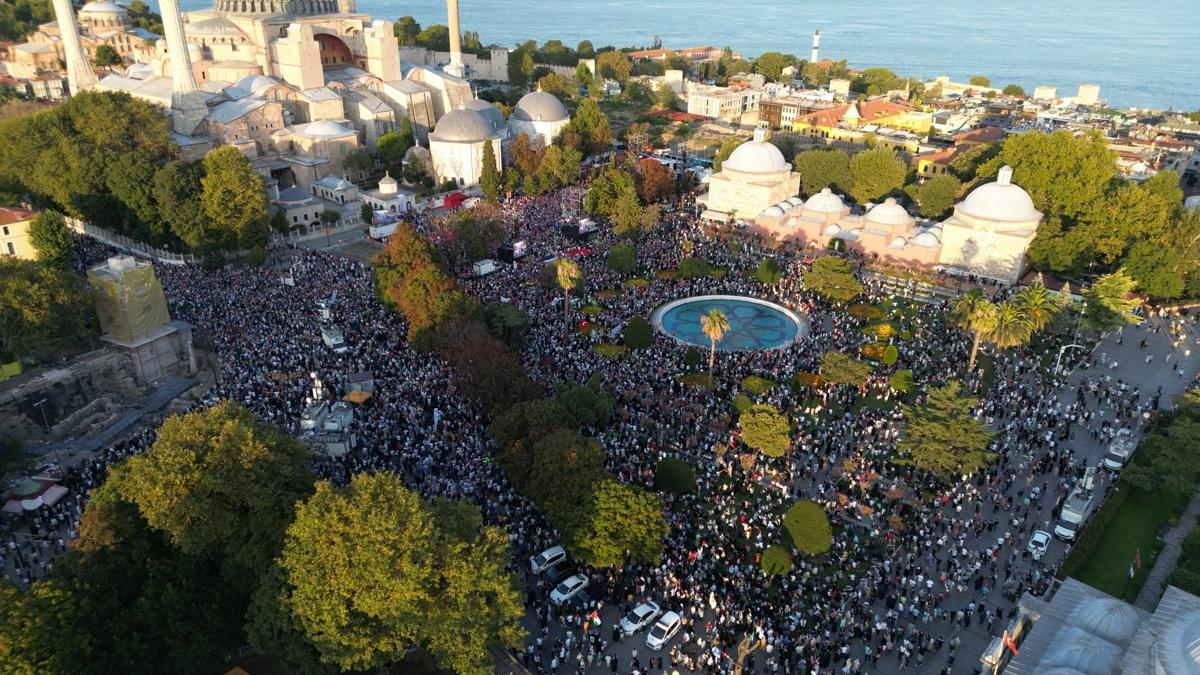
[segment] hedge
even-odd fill
[[[787,550],[780,546],[771,546],[763,551],[760,563],[763,572],[768,575],[779,575],[786,574],[792,571],[793,567],[793,563]]]
[[[915,383],[912,370],[899,370],[889,378],[889,386],[894,390],[901,393],[907,393],[913,389]]]
[[[753,396],[759,396],[767,392],[776,386],[776,383],[772,380],[755,375],[749,375],[741,380],[740,385],[744,391]]]
[[[649,347],[653,341],[653,333],[652,328],[647,320],[640,316],[635,316],[629,321],[624,330],[623,339],[625,345],[633,349],[643,349]]]
[[[823,508],[813,501],[804,500],[796,503],[784,514],[783,525],[793,544],[800,552],[811,555],[825,553],[830,549],[832,542],[832,532],[828,517]]]
[[[672,458],[665,458],[659,462],[656,469],[655,482],[657,489],[676,494],[685,494],[695,489],[695,479],[693,469],[685,462]]]
[[[689,346],[685,352],[683,358],[685,366],[692,368],[697,367],[701,362],[703,357],[698,349],[694,346]]]
[[[848,310],[851,316],[876,321],[883,318],[883,311],[879,308],[873,305],[860,303],[851,306]]]
[[[771,258],[766,258],[761,261],[756,270],[755,275],[756,279],[761,283],[765,285],[773,285],[779,281],[782,276],[782,272],[777,262]]]
[[[1111,493],[1093,515],[1081,534],[1077,538],[1068,554],[1060,566],[1057,575],[1060,580],[1072,575],[1086,563],[1103,537],[1108,525],[1127,497],[1130,488],[1124,485],[1120,480]]]

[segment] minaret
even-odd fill
[[[447,0],[448,26],[450,46],[450,63],[443,69],[449,74],[459,77],[464,77],[465,69],[462,58],[461,35],[461,30],[459,22],[458,0]]]
[[[53,6],[61,37],[64,44],[64,53],[68,74],[70,93],[75,94],[92,88],[97,84],[97,80],[90,64],[83,51],[73,10],[69,0],[53,0]]]
[[[208,113],[208,109],[198,89],[191,66],[178,0],[160,0],[159,4],[171,67],[173,126],[175,132],[191,136],[203,122]]]
[[[819,29],[814,32],[810,62],[816,64],[819,60],[819,55],[820,33]]]

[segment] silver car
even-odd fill
[[[550,594],[550,600],[556,605],[561,605],[577,595],[585,589],[588,584],[588,578],[582,574],[576,574],[562,581]]]
[[[627,613],[619,622],[619,626],[625,636],[630,636],[644,628],[656,619],[661,613],[661,608],[654,602],[647,601],[640,604]]]

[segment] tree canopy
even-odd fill
[[[862,293],[863,287],[854,274],[848,261],[843,258],[832,256],[826,256],[819,259],[814,262],[811,270],[803,275],[802,280],[804,288],[835,302],[848,302]]]
[[[857,153],[850,162],[850,181],[849,193],[861,204],[880,200],[889,194],[903,187],[908,176],[908,166],[899,159],[891,149],[880,147]]]
[[[825,510],[818,503],[808,500],[798,502],[788,509],[783,518],[783,525],[794,546],[802,553],[809,555],[817,555],[828,551],[832,544],[832,530]]]
[[[831,351],[821,354],[819,372],[822,379],[833,384],[848,384],[856,386],[860,386],[866,383],[871,371],[870,365],[837,351]]]
[[[994,434],[984,421],[972,413],[978,402],[976,398],[960,393],[960,382],[952,381],[944,386],[931,389],[922,404],[907,404],[902,407],[904,421],[897,447],[899,454],[895,461],[901,464],[909,464],[926,471],[943,481],[950,481],[962,475],[970,475],[984,468],[994,456],[986,450]]]
[[[818,193],[826,187],[840,192],[849,192],[852,182],[850,167],[850,156],[842,149],[813,149],[798,153],[793,160],[793,166],[801,177],[802,191],[810,196]]]
[[[573,555],[584,563],[600,567],[612,567],[624,563],[627,554],[633,563],[656,565],[660,563],[668,528],[663,512],[663,501],[655,494],[638,487],[629,486],[609,477],[592,485],[583,513],[582,522],[571,531],[566,542]]]
[[[49,355],[89,343],[95,332],[94,310],[90,296],[85,292],[79,278],[71,272],[61,268],[7,256],[0,256],[0,344],[7,355]]]
[[[770,457],[779,457],[786,453],[791,446],[789,421],[773,405],[759,403],[752,405],[739,416],[739,424],[741,428],[741,439],[748,446]]]

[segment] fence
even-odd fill
[[[66,218],[66,224],[75,232],[92,238],[124,251],[170,264],[181,265],[189,263],[195,263],[199,260],[193,254],[176,253],[153,247],[125,236],[110,231],[105,228],[73,218]]]

